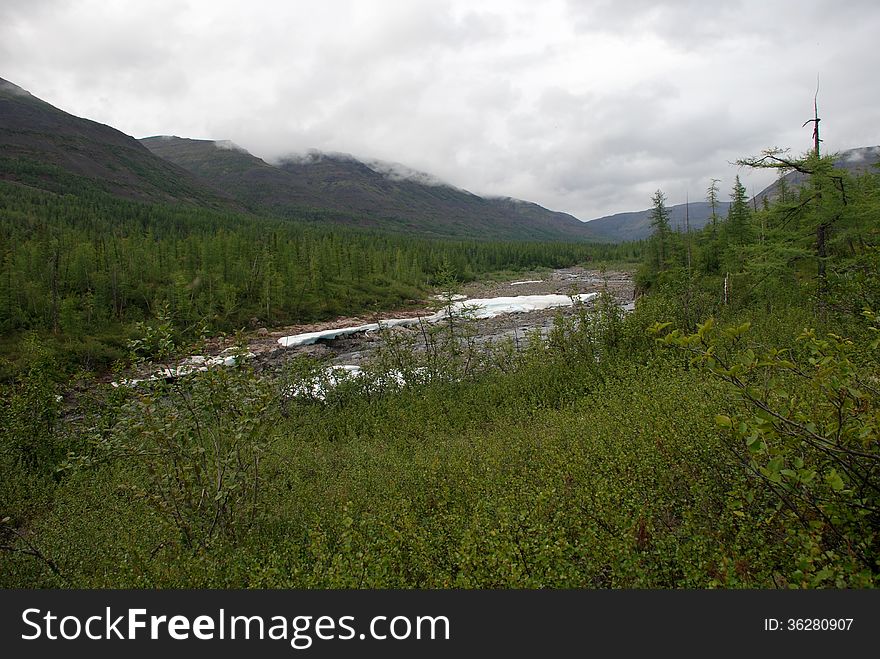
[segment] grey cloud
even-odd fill
[[[582,32],[605,32],[611,34],[649,32],[668,40],[684,45],[693,45],[701,40],[724,38],[730,28],[731,18],[743,10],[742,3],[731,0],[722,3],[699,0],[681,0],[670,2],[657,2],[653,0],[603,0],[592,2],[569,0],[568,4],[578,30]]]

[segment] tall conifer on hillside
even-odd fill
[[[652,241],[655,246],[658,266],[658,270],[663,271],[666,269],[666,263],[668,256],[670,225],[670,213],[666,205],[666,196],[659,188],[652,197],[652,203],[653,205],[650,216],[652,229],[653,227]]]
[[[749,242],[751,212],[748,202],[747,193],[738,176],[736,176],[733,189],[731,195],[731,204],[728,210],[727,224],[726,227],[728,241],[733,244],[741,245]]]

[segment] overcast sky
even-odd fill
[[[828,151],[879,144],[880,1],[874,0],[649,1],[415,0],[201,1],[3,0],[0,4],[0,75],[68,112],[106,123],[137,137],[162,134],[233,141],[266,160],[314,148],[403,163],[479,194],[519,197],[586,219],[649,207],[652,191],[663,188],[672,204],[703,198],[711,177],[721,178],[725,196],[737,172],[751,193],[769,182],[768,174],[741,171],[727,163],[771,146],[790,147],[798,154],[810,147],[811,131],[800,126],[810,115],[818,75],[822,135]]]

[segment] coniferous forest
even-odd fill
[[[25,587],[742,588],[874,587],[880,577],[880,174],[849,175],[815,152],[798,159],[773,150],[742,164],[803,173],[806,182],[752,202],[738,180],[729,193],[707,182],[707,201],[730,197],[731,207],[697,232],[671,231],[664,192],[654,194],[650,242],[619,245],[431,240],[289,222],[225,211],[125,201],[97,192],[74,195],[0,183],[0,323],[5,361],[1,414],[0,584]],[[466,313],[438,326],[432,352],[419,352],[391,333],[363,378],[343,382],[320,397],[291,395],[320,374],[322,364],[303,358],[272,374],[257,373],[248,363],[143,387],[113,387],[91,378],[130,358],[130,347],[151,340],[155,356],[183,353],[200,335],[234,331],[251,321],[273,326],[409,304],[443,285],[498,271],[608,262],[637,261],[635,311],[626,314],[606,296],[573,316],[560,316],[548,336],[473,352]],[[390,373],[414,374],[404,385]]]
[[[179,340],[262,325],[281,326],[412,305],[431,291],[438,272],[450,272],[462,283],[491,272],[572,265],[581,261],[637,260],[642,245],[635,243],[623,246],[576,243],[500,242],[472,240],[436,240],[340,227],[330,229],[306,217],[298,222],[179,204],[142,203],[111,196],[78,179],[64,189],[70,190],[78,183],[87,193],[56,193],[0,180],[0,243],[3,255],[0,289],[0,352],[11,360],[0,376],[8,378],[17,370],[22,340],[32,336],[57,348],[56,356],[70,371],[80,367],[106,369],[123,357],[132,326],[167,312]]]

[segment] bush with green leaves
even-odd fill
[[[436,275],[436,284],[440,292],[438,306],[444,317],[434,322],[419,321],[416,325],[408,327],[382,327],[380,320],[379,343],[367,367],[370,381],[389,384],[402,383],[409,385],[434,381],[455,381],[473,376],[484,368],[488,353],[477,343],[478,329],[474,306],[457,302],[457,293],[460,289],[460,284],[451,272],[445,269]]]
[[[62,466],[68,475],[83,474],[106,465],[135,465],[145,477],[120,486],[129,496],[149,504],[175,532],[186,548],[206,548],[217,538],[235,539],[247,530],[259,515],[263,461],[271,443],[271,429],[283,413],[278,387],[266,380],[257,377],[246,361],[243,347],[239,347],[234,366],[210,368],[206,371],[108,387],[102,400],[109,405],[94,404],[88,424],[84,424],[85,447],[78,454],[69,456]],[[155,331],[163,356],[176,350],[165,325]]]
[[[269,448],[270,430],[281,414],[276,388],[254,377],[246,365],[216,369],[155,387],[135,397],[115,430],[119,441],[126,447],[128,455],[138,460],[147,469],[147,486],[132,486],[132,494],[145,499],[176,529],[187,546],[206,546],[217,536],[235,538],[251,526],[260,511],[261,464]]]
[[[880,370],[877,355],[880,338],[873,338],[862,345],[834,333],[801,332],[799,350],[761,347],[748,340],[750,322],[718,330],[711,318],[691,334],[674,331],[661,338],[663,343],[688,352],[695,362],[731,386],[733,395],[730,414],[717,414],[716,422],[730,437],[729,449],[751,476],[751,483],[730,493],[729,506],[736,515],[758,519],[782,529],[797,560],[786,578],[793,586],[872,586],[880,577]],[[879,327],[877,315],[867,310],[863,313],[876,337]],[[653,332],[663,333],[664,324],[656,325]],[[758,496],[754,487],[771,497]]]
[[[35,335],[31,335],[25,346],[27,369],[14,383],[0,390],[0,449],[5,455],[5,462],[13,468],[22,468],[32,473],[51,474],[67,451],[66,440],[60,424],[61,399],[57,367],[49,351]]]

